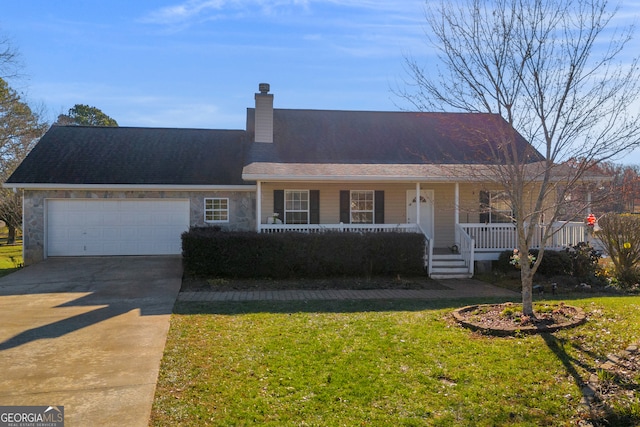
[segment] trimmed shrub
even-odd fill
[[[253,232],[221,232],[206,228],[194,228],[182,235],[183,263],[187,274],[204,277],[249,278],[270,278],[274,279],[343,276],[361,276],[398,274],[413,275],[423,273],[424,236],[413,233],[290,233],[261,234]]]
[[[544,252],[542,261],[537,271],[537,274],[545,276],[567,275],[571,275],[571,260],[568,254],[564,251],[545,250]],[[539,250],[530,250],[531,254],[538,258]]]
[[[619,287],[623,288],[630,288],[640,282],[640,216],[629,214],[607,214],[598,220],[598,225],[600,229],[596,234],[601,240],[606,252],[611,258],[614,265],[614,274]]]
[[[498,260],[493,262],[492,267],[493,269],[503,273],[507,273],[512,272],[518,269],[511,263],[511,259],[513,255],[513,251],[505,250],[500,253]]]
[[[562,275],[571,274],[571,261],[567,253],[549,250],[545,250],[542,261],[537,271],[537,274],[547,276]],[[517,271],[517,267],[511,263],[512,257],[515,253],[512,251],[505,251],[501,252],[497,261],[495,261],[493,267],[500,272],[507,273]],[[539,251],[533,248],[530,252],[537,260]]]
[[[571,275],[579,280],[584,281],[590,284],[601,284],[602,280],[597,278],[600,269],[599,266],[599,260],[602,255],[587,242],[581,242],[576,245],[565,250],[571,261]]]

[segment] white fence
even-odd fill
[[[473,273],[474,260],[497,259],[497,255],[504,250],[512,250],[517,247],[517,238],[515,225],[508,223],[489,224],[479,223],[465,223],[457,225],[458,249],[471,273]],[[302,224],[298,225],[288,224],[261,224],[259,231],[263,233],[282,233],[289,232],[312,233],[335,232],[367,233],[394,232],[420,233],[425,235],[425,265],[430,276],[435,246],[434,239],[426,234],[417,224]],[[530,248],[539,248],[547,226],[551,227],[552,235],[546,246],[547,249],[560,249],[587,241],[589,236],[583,223],[579,222],[558,222],[551,225],[538,225]]]
[[[290,232],[311,233],[334,232],[351,232],[366,233],[389,232],[398,232],[423,233],[417,224],[301,224],[297,225],[293,224],[260,224],[260,233],[279,233]]]
[[[517,248],[517,240],[516,229],[513,224],[474,224],[468,223],[459,225],[475,242],[475,250],[481,252],[495,252]],[[535,234],[532,239],[531,248],[539,248],[542,242],[542,239],[547,228],[551,227],[552,236],[546,246],[549,249],[559,249],[579,243],[587,241],[588,236],[584,224],[580,222],[557,222],[551,225],[537,225]]]

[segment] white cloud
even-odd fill
[[[171,24],[180,23],[197,17],[212,10],[219,10],[229,2],[225,0],[191,0],[184,3],[171,6],[164,7],[151,12],[140,20],[145,23],[162,24]]]
[[[153,11],[141,19],[141,22],[155,24],[182,24],[192,21],[198,22],[210,20],[214,17],[219,16],[237,16],[237,12],[251,13],[252,11],[267,15],[274,15],[280,8],[291,6],[299,8],[305,8],[308,4],[308,0],[278,0],[274,1],[256,0],[189,0],[179,4],[161,8]]]
[[[241,109],[236,115],[229,112],[222,112],[218,105],[179,99],[157,99],[153,104],[139,104],[125,112],[121,125],[153,127],[194,128],[221,129],[243,129],[245,118]]]
[[[288,15],[299,11],[308,12],[313,12],[314,8],[329,5],[346,9],[360,9],[372,11],[402,14],[407,13],[416,14],[416,4],[422,4],[422,1],[417,0],[398,2],[391,2],[384,0],[190,0],[151,11],[139,21],[145,23],[167,25],[184,24],[191,21],[196,22],[208,21],[214,18],[253,15]]]
[[[166,95],[157,95],[135,94],[132,88],[86,82],[88,83],[51,83],[41,84],[34,87],[44,102],[53,110],[48,111],[49,121],[55,121],[59,114],[65,114],[74,104],[87,104],[98,108],[117,121],[120,126],[167,127],[190,128],[230,128],[239,129],[244,127],[244,108],[239,108],[227,111],[228,107],[220,107],[213,98],[210,102],[198,98]]]

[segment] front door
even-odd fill
[[[407,190],[406,196],[407,206],[407,223],[418,223],[421,227],[428,235],[429,237],[434,238],[434,190],[420,190],[420,217],[418,222],[417,219],[417,206],[418,204],[415,190]]]

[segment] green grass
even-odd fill
[[[18,269],[23,264],[22,251],[22,239],[18,237],[17,244],[11,245],[6,245],[6,227],[4,230],[0,229],[0,277],[4,276]]]
[[[153,406],[151,425],[158,426],[241,426],[252,425],[285,426],[504,426],[575,425],[580,416],[581,385],[609,353],[622,350],[631,342],[640,341],[640,297],[601,297],[566,302],[583,307],[589,314],[588,324],[552,335],[496,338],[475,334],[452,323],[450,313],[453,308],[481,301],[271,302],[194,304],[178,303],[174,310]],[[621,415],[639,409],[623,402],[615,411]]]

